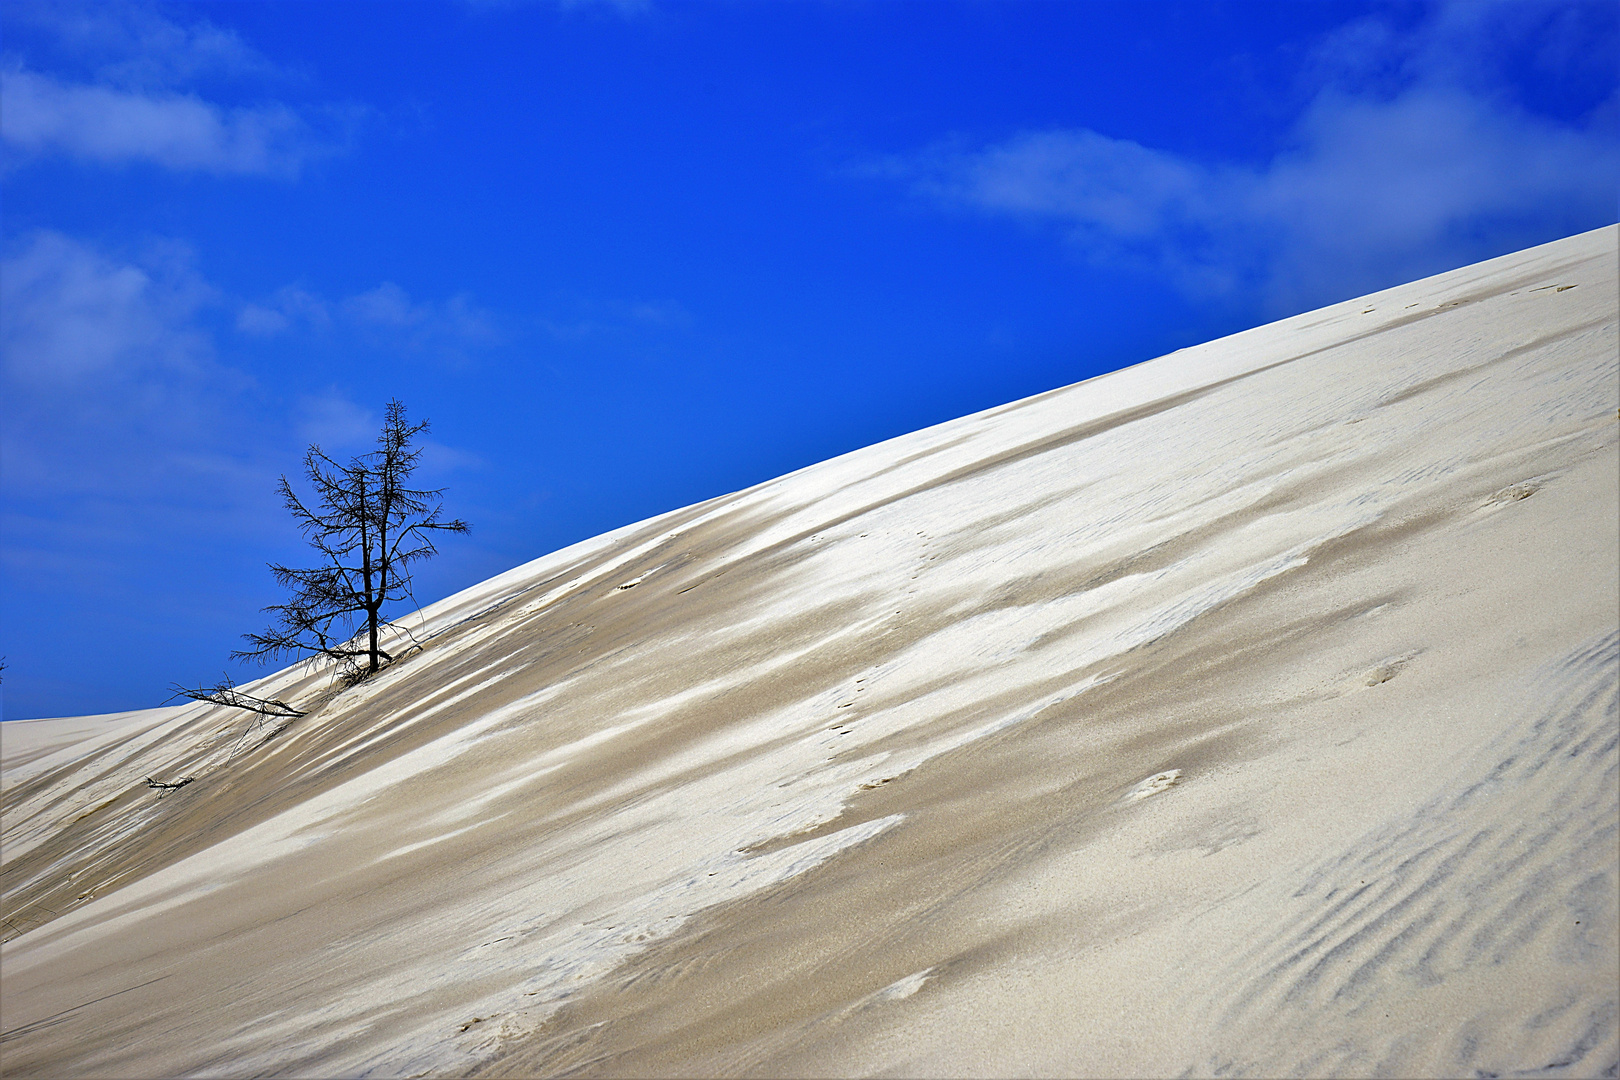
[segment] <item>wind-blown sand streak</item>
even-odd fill
[[[1321,310],[869,448],[552,554],[426,609],[409,627],[422,651],[341,695],[309,664],[269,676],[253,691],[312,707],[308,718],[269,726],[205,705],[4,726],[0,1055],[7,1075],[845,1074],[1614,1074],[1618,1045],[1616,610],[1620,600],[1616,231],[1612,227]],[[195,780],[159,798],[143,776]]]

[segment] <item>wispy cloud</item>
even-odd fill
[[[218,302],[218,293],[196,273],[183,246],[158,245],[134,260],[114,257],[59,233],[41,231],[0,262],[0,324],[7,423],[0,437],[6,462],[5,485],[12,496],[59,498],[76,494],[120,502],[138,501],[150,491],[228,473],[252,421],[234,416],[253,381],[217,360],[215,340],[201,322],[202,311]]]
[[[202,77],[283,77],[285,73],[233,31],[202,20],[181,24],[149,6],[137,3],[11,0],[7,5],[7,21],[14,30],[20,26],[43,34],[59,62],[70,65],[102,82],[130,87],[170,87]]]
[[[252,337],[269,338],[288,333],[348,334],[371,346],[405,351],[453,362],[465,359],[473,352],[502,343],[505,339],[494,314],[478,305],[468,293],[457,294],[441,301],[416,299],[395,282],[385,281],[373,288],[333,302],[298,286],[286,286],[260,301],[241,304],[236,315],[236,329]]]
[[[206,22],[180,24],[140,5],[55,6],[23,5],[16,17],[39,38],[32,58],[8,56],[0,70],[0,94],[5,102],[0,128],[13,164],[52,154],[100,165],[147,163],[178,171],[293,177],[312,160],[338,152],[361,110],[324,107],[313,114],[276,101],[233,106],[205,98],[190,84],[197,80],[279,79],[283,73],[237,37]]]
[[[5,370],[11,379],[32,386],[78,388],[119,382],[140,371],[198,372],[212,355],[211,341],[191,323],[196,312],[215,292],[190,269],[185,249],[173,246],[148,258],[144,266],[108,257],[58,232],[39,232],[3,263],[0,337],[5,343]]]
[[[130,575],[221,544],[257,540],[275,511],[267,478],[279,471],[280,432],[253,380],[220,360],[208,320],[220,296],[195,270],[184,247],[158,244],[132,255],[117,256],[55,232],[26,237],[0,263],[0,396],[5,414],[0,429],[0,562],[17,596],[107,611],[109,598],[126,594]],[[177,580],[159,606],[200,602],[189,581]]]
[[[319,296],[294,284],[279,289],[270,297],[259,303],[248,302],[241,305],[237,312],[236,329],[253,337],[272,337],[300,325],[324,331],[331,325],[330,305]]]
[[[655,6],[651,0],[463,0],[467,7],[477,10],[497,10],[509,8],[532,6],[541,3],[568,11],[596,10],[613,11],[624,16],[636,16],[652,12]]]
[[[341,303],[342,310],[358,324],[390,331],[406,331],[434,338],[446,338],[471,343],[488,343],[498,339],[492,316],[476,306],[467,294],[458,294],[441,303],[414,302],[405,290],[393,282],[384,282],[375,288],[348,298]]]
[[[569,293],[552,296],[548,312],[535,316],[534,325],[544,335],[558,342],[578,343],[593,339],[602,340],[625,339],[652,332],[684,331],[692,327],[695,321],[693,314],[679,302],[671,299],[628,299],[595,297]]]
[[[0,72],[0,94],[6,105],[0,116],[0,134],[12,147],[35,155],[54,152],[103,165],[142,161],[173,169],[229,174],[296,175],[308,159],[332,152],[293,110],[281,104],[230,110],[188,94],[135,92],[95,85],[71,84],[17,68]]]
[[[381,417],[375,410],[358,404],[339,388],[332,386],[319,393],[302,395],[298,401],[295,415],[298,438],[301,445],[316,444],[326,451],[337,454],[363,453],[374,448],[381,425]],[[429,437],[421,437],[416,442],[422,452],[420,464],[424,480],[433,483],[458,472],[484,466],[485,460],[477,454],[441,443]]]
[[[1263,165],[1205,161],[1083,128],[1026,132],[989,146],[945,145],[880,167],[942,205],[1055,224],[1087,260],[1165,275],[1191,293],[1207,296],[1253,290],[1274,310],[1299,310],[1485,256],[1490,238],[1529,244],[1614,220],[1620,149],[1608,120],[1615,98],[1579,123],[1565,123],[1533,112],[1491,89],[1488,42],[1502,35],[1504,19],[1525,34],[1525,10],[1461,4],[1437,9],[1429,22],[1403,34],[1377,18],[1353,23],[1323,42],[1310,63],[1319,86],[1282,147]],[[1565,23],[1551,17],[1534,24],[1554,58],[1567,48]]]
[[[375,436],[379,426],[379,418],[375,412],[357,404],[336,387],[329,387],[321,393],[301,395],[297,403],[296,424],[299,442],[337,449],[352,449],[361,447]]]

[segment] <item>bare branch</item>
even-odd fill
[[[265,699],[241,692],[226,673],[219,684],[209,687],[188,688],[177,684],[170,685],[175,697],[182,697],[192,700],[237,708],[268,716],[290,718],[299,718],[308,714],[278,699]]]

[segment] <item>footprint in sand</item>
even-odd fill
[[[1535,494],[1543,484],[1535,480],[1528,480],[1502,489],[1489,497],[1483,505],[1487,507],[1497,506],[1526,499]]]
[[[1420,654],[1422,649],[1401,655],[1386,658],[1362,674],[1359,678],[1352,681],[1360,685],[1352,688],[1361,689],[1377,687],[1392,680],[1398,675]]]
[[[1137,801],[1162,792],[1179,783],[1182,776],[1182,769],[1171,769],[1154,774],[1137,784],[1126,797],[1130,801]]]

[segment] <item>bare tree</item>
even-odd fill
[[[336,661],[347,675],[363,678],[394,658],[379,645],[379,632],[389,624],[382,614],[384,607],[410,597],[410,564],[438,553],[433,538],[438,531],[465,533],[470,527],[462,520],[441,521],[442,489],[413,489],[407,486],[422,451],[412,446],[413,437],[429,429],[429,421],[408,424],[403,403],[389,401],[377,450],[354,457],[342,465],[313,444],[305,456],[305,472],[317,500],[313,509],[300,499],[284,475],[278,491],[311,546],[321,555],[318,565],[306,569],[269,564],[278,582],[294,591],[289,601],[265,608],[276,620],[264,633],[243,635],[252,647],[232,653],[232,659],[266,660],[287,655],[323,655]]]

